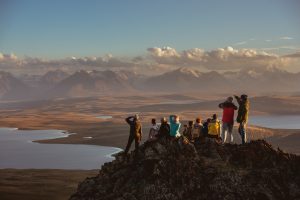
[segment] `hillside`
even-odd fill
[[[300,157],[295,155],[283,153],[281,150],[275,150],[266,142],[262,140],[254,141],[245,145],[220,145],[211,140],[207,140],[198,142],[194,145],[175,141],[171,142],[162,140],[142,145],[139,154],[135,155],[133,153],[127,158],[121,155],[116,155],[116,160],[105,164],[96,177],[88,178],[79,184],[78,191],[69,198],[72,200],[97,199],[106,200],[110,199],[127,200],[178,200],[183,199],[187,200],[194,199],[293,199],[300,198]]]

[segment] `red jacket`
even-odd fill
[[[219,104],[219,107],[223,109],[223,113],[222,122],[225,123],[229,123],[233,124],[234,122],[234,110],[237,110],[237,105],[236,107],[233,103],[229,102],[226,102]]]

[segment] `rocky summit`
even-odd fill
[[[200,141],[195,141],[195,143],[190,143],[180,137],[178,140],[173,140],[161,139],[157,141],[147,142],[141,146],[138,153],[132,152],[128,157],[121,154],[117,155],[115,160],[104,164],[96,177],[88,178],[78,185],[77,192],[69,198],[72,200],[170,200],[231,199],[262,199],[266,200],[270,199],[300,199],[300,157],[295,155],[282,152],[280,149],[274,150],[270,144],[263,140],[252,141],[244,145],[232,144],[218,144],[214,140],[206,138]]]

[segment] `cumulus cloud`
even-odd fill
[[[1,62],[5,61],[9,62],[12,61],[16,61],[18,58],[15,54],[11,53],[12,54],[4,54],[0,52],[0,61],[3,61]]]
[[[179,52],[174,49],[169,47],[159,48],[147,48],[151,56],[157,63],[162,64],[166,64],[179,66],[183,66],[202,67],[211,70],[218,70],[239,69],[245,67],[254,67],[279,66],[284,65],[284,59],[277,55],[268,53],[264,51],[259,51],[252,49],[235,49],[231,46],[224,48],[220,48],[210,51],[205,51],[202,49],[196,48]]]
[[[126,68],[126,69],[135,67],[137,62],[132,60],[133,59],[121,58],[113,57],[112,55],[108,54],[104,56],[100,57],[75,57],[73,56],[69,58],[54,60],[48,60],[39,58],[29,57],[27,56],[23,58],[19,58],[13,54],[4,54],[0,53],[0,70],[2,70],[19,73],[44,73],[45,71],[59,69],[64,69],[68,71],[74,71],[82,69],[91,70],[105,70],[107,69]]]
[[[260,50],[241,48],[243,49],[238,49],[228,46],[230,47],[220,48],[208,51],[200,48],[196,48],[179,51],[171,47],[153,47],[147,49],[148,54],[143,56],[139,55],[131,58],[125,58],[115,57],[110,54],[97,57],[72,57],[56,60],[49,60],[31,57],[18,58],[15,54],[6,54],[0,53],[0,70],[9,71],[15,73],[19,73],[40,74],[50,70],[61,69],[71,72],[82,69],[91,70],[107,70],[105,69],[121,70],[125,69],[148,74],[165,72],[180,67],[191,67],[208,70],[236,70],[251,67],[277,67],[285,69],[289,65],[295,65],[300,59],[299,53],[282,56],[265,52],[271,49]]]

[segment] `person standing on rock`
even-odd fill
[[[211,118],[208,118],[203,124],[201,132],[203,137],[207,137],[208,135],[208,126],[211,121]]]
[[[235,95],[235,97],[239,105],[238,114],[237,119],[236,119],[239,124],[239,128],[238,131],[240,135],[242,140],[242,144],[244,144],[247,142],[246,125],[248,121],[249,105],[250,104],[248,99],[247,95],[244,94],[239,97]]]
[[[184,136],[188,138],[189,141],[192,141],[193,139],[192,134],[194,126],[194,122],[192,121],[188,121],[188,125],[186,131],[184,132],[183,133]]]
[[[163,138],[161,137],[169,138],[170,136],[170,125],[168,123],[166,118],[165,117],[161,119],[161,125],[159,129],[158,134],[155,136],[158,138]]]
[[[204,137],[203,136],[202,130],[203,126],[201,122],[201,118],[199,117],[197,117],[195,121],[194,128],[193,126],[192,136],[193,140],[200,137]]]
[[[181,135],[179,131],[181,126],[181,123],[179,121],[179,116],[175,115],[170,115],[169,120],[170,118],[170,136],[173,137],[180,137]]]
[[[156,123],[156,119],[154,117],[151,121],[152,127],[150,128],[148,141],[153,141],[157,139],[157,135],[160,127],[159,124]]]
[[[233,99],[232,97],[228,97],[226,101],[222,103],[219,104],[219,108],[223,109],[222,124],[222,130],[221,137],[223,141],[223,143],[232,143],[233,141],[233,134],[232,134],[234,122],[234,111],[237,110],[237,106],[233,103]]]
[[[221,125],[220,120],[219,122],[218,118],[216,114],[213,114],[211,121],[208,124],[208,137],[211,138],[215,138],[217,142],[220,142]]]
[[[125,119],[128,124],[129,124],[130,128],[130,132],[127,145],[125,149],[124,153],[127,154],[133,141],[135,141],[135,150],[137,153],[139,146],[140,141],[141,143],[142,131],[142,126],[140,121],[139,120],[139,116],[136,114],[137,115],[128,117]]]

